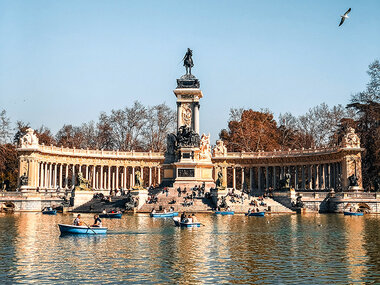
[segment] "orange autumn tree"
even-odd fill
[[[266,151],[270,151],[280,148],[279,141],[279,135],[276,121],[275,121],[272,113],[267,110],[260,112],[251,109],[247,110],[239,109],[241,110],[231,110],[230,119],[228,125],[228,130],[222,130],[219,136],[224,142],[227,147],[228,151],[232,152],[245,151],[249,152]]]

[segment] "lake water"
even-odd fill
[[[33,213],[18,213],[14,214],[0,214],[0,283],[5,284],[132,284],[179,284],[320,284],[333,283],[346,284],[353,283],[380,284],[380,216],[351,217],[340,215],[274,215],[263,217],[197,215],[198,219],[205,225],[201,228],[187,229],[175,228],[171,219],[155,219],[143,214],[125,215],[119,220],[111,220],[103,219],[103,223],[109,227],[109,234],[102,236],[70,236],[60,237],[57,223],[71,223],[74,216],[70,214],[51,216]],[[82,215],[83,221],[92,222],[92,215]]]

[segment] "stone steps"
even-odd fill
[[[118,208],[121,210],[125,210],[125,208],[126,198],[121,196],[119,197],[112,197],[112,202],[103,202],[98,198],[94,198],[88,202],[78,207],[74,208],[73,212],[86,213],[100,213],[104,210],[108,211],[117,209]]]

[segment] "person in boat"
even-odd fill
[[[157,211],[153,208],[151,212],[153,214],[157,213],[155,212]]]
[[[232,209],[228,206],[226,210],[226,211],[230,212],[231,210]]]
[[[101,212],[104,214],[107,214],[106,210],[105,209]]]
[[[193,223],[193,219],[192,219],[191,215],[188,215],[187,219],[187,223]]]
[[[183,212],[181,215],[181,222],[185,222],[184,221],[186,218],[186,212]]]
[[[248,214],[249,216],[251,212],[252,212],[250,207],[248,210]]]
[[[99,215],[96,214],[94,217],[94,224],[90,226],[95,227],[102,227],[102,222],[100,218],[99,219]]]
[[[82,215],[78,214],[73,223],[75,226],[82,226],[83,222],[82,224],[81,217],[81,216]]]
[[[192,217],[192,222],[195,223],[199,222],[198,221],[194,213],[193,212],[191,219]]]
[[[258,209],[257,207],[256,212],[260,212],[259,207]]]

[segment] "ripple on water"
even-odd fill
[[[275,215],[262,218],[240,216],[224,217],[217,217],[209,215],[199,215],[199,219],[206,226],[195,229],[186,229],[174,228],[171,220],[163,219],[152,219],[144,215],[126,216],[119,220],[104,220],[110,231],[106,236],[70,236],[60,237],[57,223],[71,223],[73,215],[44,216],[32,213],[0,215],[0,278],[7,283],[52,284],[112,284],[121,283],[142,284],[165,283],[214,284],[218,283],[251,284],[323,284],[331,282],[344,284],[357,282],[362,283],[378,283],[380,279],[380,236],[379,231],[380,217],[370,216],[355,218],[338,215]],[[91,220],[91,215],[84,215],[84,219]]]

